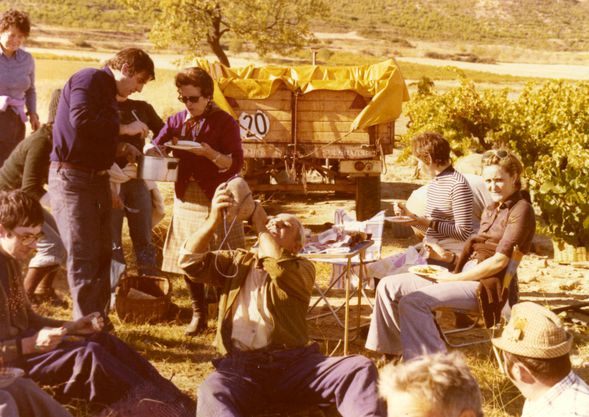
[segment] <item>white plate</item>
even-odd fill
[[[432,279],[436,280],[440,274],[448,272],[448,269],[444,267],[436,265],[414,265],[409,267],[408,271],[414,274],[425,278]]]
[[[385,217],[385,220],[390,222],[397,223],[406,223],[414,221],[415,219],[409,216],[387,216],[389,217]]]
[[[0,389],[5,388],[9,386],[18,378],[24,375],[23,369],[17,368],[8,367],[0,369]]]
[[[202,148],[202,145],[200,143],[191,141],[183,140],[179,140],[175,145],[173,144],[166,144],[166,146],[173,149],[182,150],[188,150],[193,149]]]

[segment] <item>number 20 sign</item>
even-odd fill
[[[240,128],[240,134],[243,139],[261,139],[265,137],[270,128],[270,123],[269,119],[265,113],[259,110],[254,113],[241,112],[238,120]]]

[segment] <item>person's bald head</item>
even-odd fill
[[[305,233],[303,225],[297,217],[291,214],[285,213],[281,213],[275,216],[269,216],[266,226],[269,232],[281,247],[293,253],[298,253],[303,248],[305,241]]]

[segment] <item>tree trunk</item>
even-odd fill
[[[228,67],[230,66],[228,58],[221,46],[221,38],[225,32],[221,30],[222,16],[220,7],[217,5],[211,14],[211,19],[212,27],[207,37],[207,42],[214,53],[219,59],[220,63]]]
[[[217,57],[218,58],[220,63],[230,68],[230,64],[228,58],[220,44],[220,39],[218,38],[211,38],[209,37],[207,41],[210,47],[213,52]]]

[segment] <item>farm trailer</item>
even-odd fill
[[[394,142],[394,124],[401,112],[403,102],[408,99],[407,88],[395,61],[391,59],[378,64],[353,67],[302,66],[296,67],[259,67],[251,66],[235,69],[199,60],[199,65],[208,71],[215,80],[215,102],[239,121],[244,151],[244,176],[254,191],[263,192],[277,191],[291,193],[320,191],[342,193],[355,192],[356,214],[359,221],[368,218],[380,210],[380,176],[384,166],[384,156],[392,153]]]

